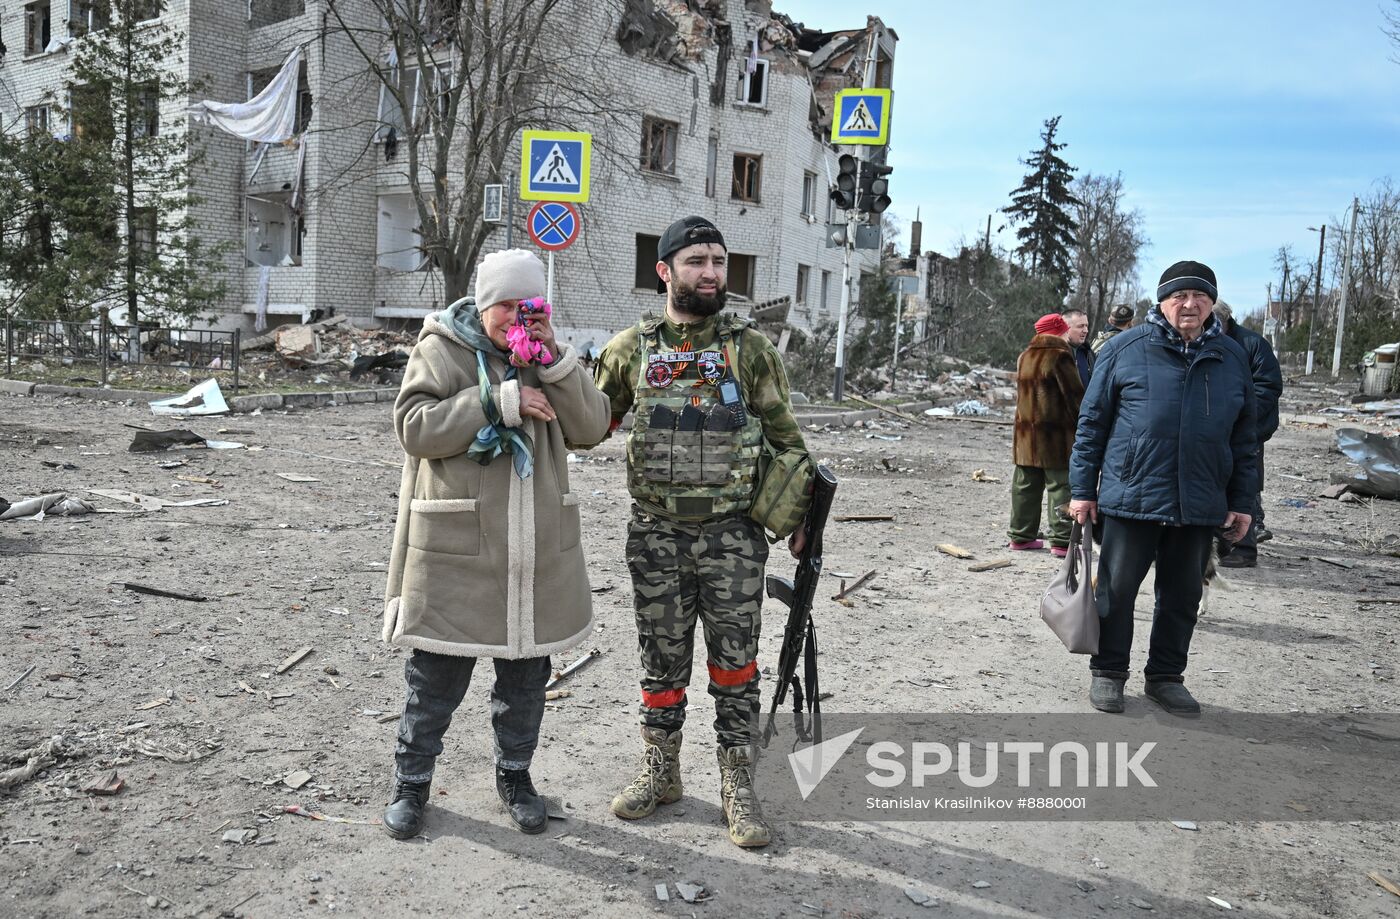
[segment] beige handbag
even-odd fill
[[[1068,552],[1061,567],[1052,580],[1041,600],[1040,616],[1073,654],[1098,654],[1100,622],[1094,598],[1092,566],[1093,562],[1092,542],[1084,538],[1083,529],[1079,523],[1073,523]]]

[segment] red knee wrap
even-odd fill
[[[652,708],[664,708],[676,705],[684,700],[686,690],[684,686],[659,692],[652,692],[642,689],[641,694],[643,704]]]
[[[754,679],[757,675],[757,661],[752,661],[746,665],[736,670],[728,670],[718,666],[711,660],[708,665],[711,681],[719,685],[730,687],[743,685]]]

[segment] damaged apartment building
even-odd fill
[[[560,67],[587,66],[615,105],[594,124],[586,113],[542,117],[529,128],[594,132],[595,148],[590,201],[579,206],[583,227],[578,243],[556,255],[555,299],[561,338],[598,344],[662,303],[655,285],[655,245],[663,229],[679,215],[701,214],[721,227],[730,249],[729,290],[741,303],[784,302],[789,323],[801,329],[835,317],[840,305],[843,252],[826,246],[828,221],[842,221],[828,197],[839,151],[828,142],[834,94],[845,87],[890,87],[897,35],[874,15],[848,31],[824,32],[806,28],[761,0],[618,0],[610,5],[567,0],[554,15],[572,18],[568,30],[586,54],[566,57]],[[228,243],[222,325],[252,327],[342,314],[363,325],[415,320],[446,305],[444,283],[420,247],[417,207],[408,187],[403,120],[324,0],[167,0],[157,15],[186,37],[182,77],[204,82],[191,105],[250,101],[276,80],[285,101],[275,141],[257,142],[220,128],[217,116],[192,125],[207,153],[196,179],[198,233],[207,243]],[[9,130],[63,130],[41,111],[65,95],[69,49],[94,4],[80,0],[0,0],[0,122]],[[336,8],[367,37],[383,27],[375,4],[340,1]],[[857,250],[852,257],[852,292],[879,267],[879,250]],[[516,200],[512,245],[530,247],[523,223],[530,203]],[[498,177],[479,180],[506,183],[519,168],[518,138]],[[413,104],[432,104],[431,80],[419,75]],[[497,224],[484,251],[506,248],[507,227]],[[161,111],[166,124],[184,123],[186,111]],[[451,56],[457,49],[437,46],[432,54]],[[481,196],[482,188],[460,188],[460,194]]]

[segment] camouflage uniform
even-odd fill
[[[595,368],[595,384],[610,400],[614,430],[635,407],[628,452],[629,484],[634,500],[627,543],[643,671],[641,725],[673,732],[683,725],[697,617],[704,628],[711,691],[716,707],[715,728],[722,748],[749,743],[749,721],[758,714],[759,685],[756,659],[767,545],[762,527],[746,515],[756,484],[756,451],[750,456],[751,431],[777,450],[806,450],[791,408],[789,392],[780,356],[769,340],[746,322],[722,315],[686,325],[653,318],[619,334],[606,346]],[[699,446],[700,463],[693,463],[689,447],[672,446],[668,483],[656,470],[663,460],[646,438],[653,411],[679,395],[712,418],[719,407],[718,382],[729,372],[728,361],[735,360],[747,423],[727,440],[733,461],[728,475],[692,474],[696,468],[710,470],[713,457]],[[697,357],[675,371],[648,372],[656,363],[658,353]],[[723,366],[715,368],[715,351],[723,355]],[[715,425],[700,425],[707,437]]]

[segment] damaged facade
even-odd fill
[[[729,291],[756,303],[790,298],[789,323],[802,328],[835,317],[841,299],[842,251],[825,245],[829,187],[838,152],[827,141],[835,91],[863,84],[890,88],[896,35],[874,16],[857,29],[829,34],[804,28],[759,0],[630,0],[610,8],[568,0],[561,15],[573,17],[580,42],[597,45],[592,66],[616,87],[624,128],[577,122],[533,127],[608,132],[611,148],[638,151],[622,160],[595,162],[590,202],[580,206],[584,228],[578,244],[556,256],[556,302],[561,338],[597,344],[663,302],[655,292],[654,247],[664,227],[684,213],[705,215],[723,230],[731,252]],[[416,207],[404,176],[403,129],[380,89],[367,83],[364,63],[321,0],[170,0],[161,16],[186,36],[186,77],[206,80],[198,98],[230,102],[250,99],[269,83],[295,47],[305,47],[297,78],[296,135],[285,143],[253,144],[209,127],[197,127],[208,153],[197,179],[199,235],[209,243],[234,242],[224,264],[228,288],[222,324],[250,327],[261,310],[270,325],[332,315],[347,315],[357,324],[420,317],[445,305],[443,283],[418,246]],[[81,31],[78,0],[48,0],[50,41],[30,50],[31,4],[0,7],[0,36],[10,51],[0,62],[0,124],[22,131],[44,104],[64,93],[69,52],[59,39]],[[878,268],[879,252],[862,250],[852,258],[853,285]],[[530,246],[522,225],[529,203],[516,201],[514,246]],[[490,236],[487,251],[506,247],[503,225]],[[367,2],[361,12],[371,31],[378,19]]]

